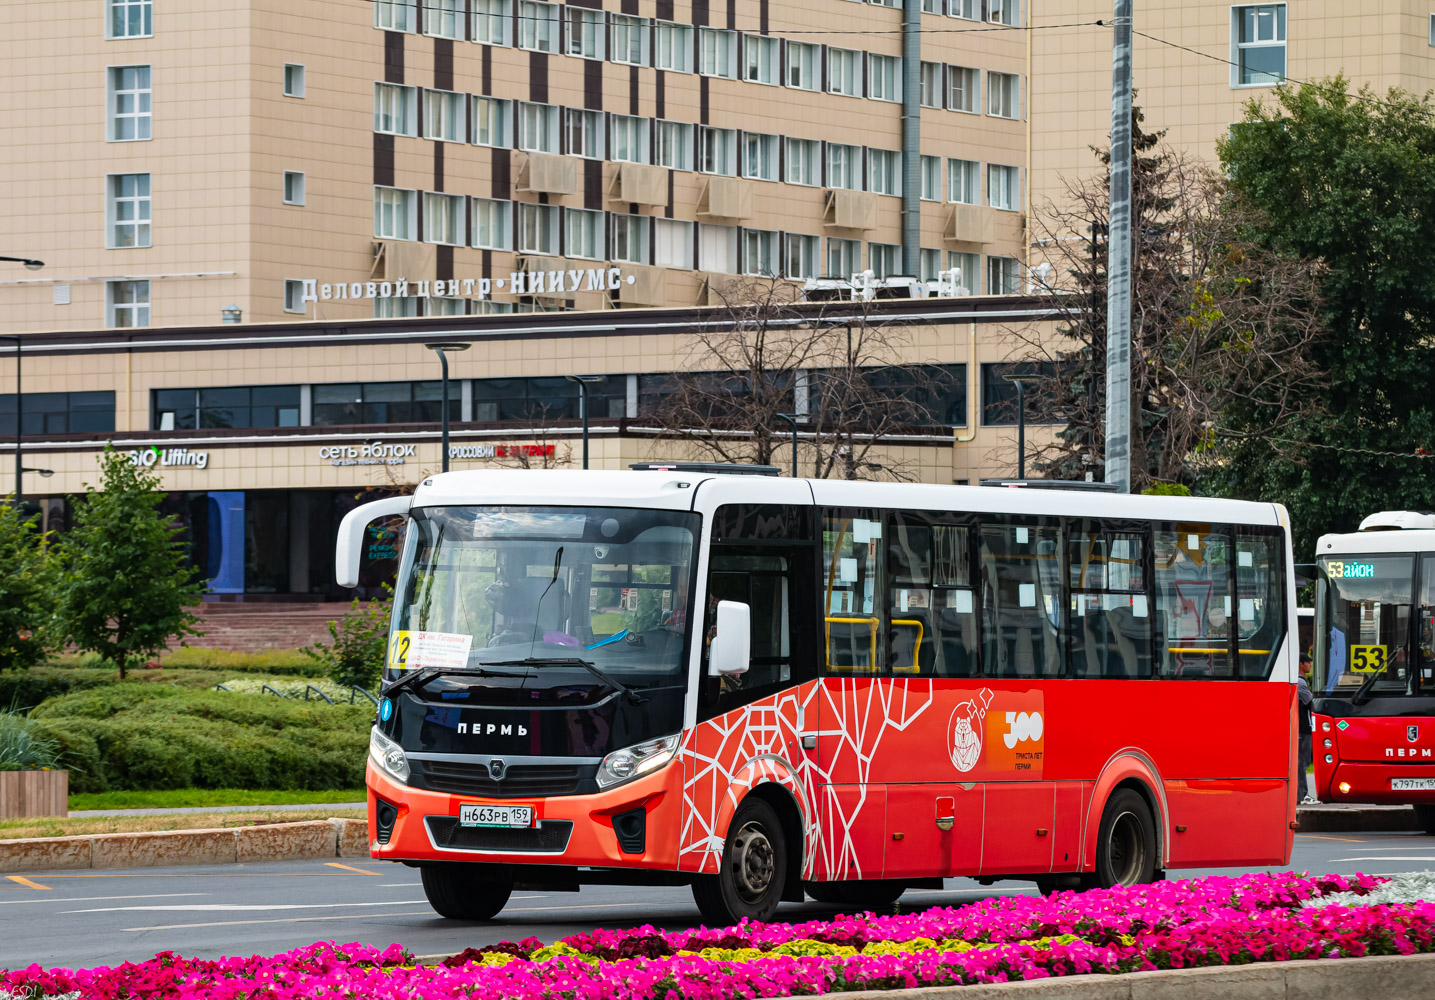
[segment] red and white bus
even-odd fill
[[[768,918],[783,899],[879,905],[950,876],[1035,880],[1043,887],[1126,884],[1160,878],[1165,869],[1287,863],[1295,811],[1296,609],[1286,512],[1271,504],[1046,490],[798,480],[676,466],[663,472],[481,471],[433,475],[409,497],[377,501],[351,513],[340,530],[338,580],[355,580],[364,524],[387,514],[408,517],[386,676],[367,773],[372,856],[419,866],[430,903],[445,917],[485,920],[499,913],[515,886],[571,891],[584,884],[689,884],[708,922]]]
[[[1326,802],[1413,804],[1422,828],[1435,835],[1435,514],[1392,510],[1368,516],[1355,533],[1324,535],[1318,540],[1314,672],[1312,676],[1316,796]]]

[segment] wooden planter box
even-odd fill
[[[16,818],[66,816],[68,812],[68,770],[28,770],[24,771],[0,771],[0,820]]]

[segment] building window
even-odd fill
[[[112,248],[135,248],[151,246],[151,174],[117,174],[108,176],[108,196],[107,200],[108,232],[107,247]]]
[[[744,136],[744,155],[743,176],[748,178],[769,181],[777,181],[778,155],[778,136],[748,132]]]
[[[878,243],[868,243],[868,266],[878,278],[884,278],[901,273],[901,247],[897,245]]]
[[[644,265],[648,264],[648,235],[649,221],[647,217],[614,213],[610,218],[612,233],[611,259],[615,261]]]
[[[107,281],[106,292],[107,326],[114,328],[146,327],[150,325],[150,285],[148,280]]]
[[[375,28],[400,32],[414,32],[417,28],[417,8],[419,0],[374,0]]]
[[[1024,386],[1025,424],[1052,425],[1061,423],[1056,407],[1058,402],[1050,387],[1055,382],[1058,372],[1055,362],[1007,362],[981,364],[982,400],[982,423],[986,426],[1016,426],[1018,422],[1016,386],[1005,376],[1018,374],[1038,376],[1043,380]]]
[[[861,242],[857,240],[827,237],[826,273],[830,276],[844,278],[849,278],[861,270]]]
[[[786,143],[785,181],[790,183],[808,186],[818,186],[821,182],[821,143],[816,140],[806,140],[789,138]]]
[[[419,316],[419,300],[411,296],[382,296],[374,298],[373,318],[391,319],[415,317]]]
[[[919,78],[919,102],[923,107],[938,108],[943,107],[943,93],[942,64],[923,61],[920,65]]]
[[[518,145],[521,150],[555,154],[559,152],[559,124],[558,107],[553,105],[529,103],[519,103],[519,130]]]
[[[960,295],[980,295],[980,255],[975,253],[947,251],[947,271],[958,270],[957,290]]]
[[[301,64],[285,63],[283,69],[283,92],[285,97],[300,98],[306,98],[306,77],[305,66]]]
[[[693,169],[692,124],[658,121],[656,125],[656,164],[674,169],[689,171]]]
[[[409,136],[417,136],[417,91],[416,87],[382,83],[376,83],[375,88],[375,100],[374,131],[382,133]]]
[[[109,432],[114,431],[115,395],[114,391],[91,391],[87,392],[65,392],[25,393],[23,397],[23,433],[28,435]],[[13,393],[0,394],[0,435],[13,437],[16,431],[16,399]]]
[[[472,37],[475,42],[509,47],[512,43],[510,28],[511,24],[511,0],[472,0]]]
[[[868,54],[868,97],[876,100],[896,102],[901,101],[901,57]]]
[[[133,66],[110,67],[108,71],[108,99],[109,117],[107,135],[108,141],[126,141],[149,140],[152,135],[152,107],[151,66]]]
[[[952,203],[980,204],[980,165],[977,161],[948,159],[948,197]]]
[[[948,16],[965,19],[980,20],[981,0],[947,0],[947,12]]]
[[[861,65],[861,52],[828,47],[828,81],[827,88],[829,93],[856,97],[861,95],[862,82]]]
[[[474,133],[473,140],[475,144],[505,148],[512,147],[512,101],[486,97],[474,97]]]
[[[296,171],[285,171],[283,177],[283,200],[285,204],[303,206],[306,201],[305,173]]]
[[[234,386],[193,389],[160,389],[151,391],[151,429],[162,431],[176,430],[293,427],[299,426],[300,408],[300,387],[296,385]]]
[[[698,224],[698,269],[708,273],[738,274],[738,228],[720,225]]]
[[[647,19],[625,15],[613,14],[611,22],[612,51],[611,58],[616,63],[637,66],[646,66],[648,62],[648,46]]]
[[[416,238],[417,191],[375,186],[375,237],[383,239],[412,240]]]
[[[920,160],[920,179],[921,183],[920,196],[921,200],[941,201],[941,160],[940,156],[921,155]]]
[[[1020,77],[1015,74],[988,72],[988,114],[992,116],[1013,119],[1020,118]]]
[[[604,117],[602,112],[566,108],[565,113],[566,137],[565,145],[566,151],[569,155],[592,159],[604,159]]]
[[[691,72],[693,43],[691,26],[662,21],[656,21],[655,26],[655,45],[654,66],[659,69],[683,72]]]
[[[678,220],[656,219],[654,225],[653,265],[684,270],[691,270],[693,265],[693,223]]]
[[[564,210],[565,232],[565,242],[563,250],[565,256],[593,259],[602,259],[605,249],[604,212],[569,208]]]
[[[779,274],[778,243],[779,232],[774,231],[751,229],[743,229],[743,272],[750,275],[773,276]]]
[[[730,176],[736,176],[738,172],[737,130],[712,128],[704,126],[699,130],[699,170],[706,173]]]
[[[922,0],[922,9],[923,13],[929,13],[938,15],[942,13],[942,0]]]
[[[1283,82],[1286,71],[1286,4],[1263,4],[1232,7],[1233,86],[1269,86]]]
[[[604,39],[605,18],[602,10],[590,10],[568,5],[565,9],[567,17],[567,34],[565,42],[565,50],[568,55],[597,60],[603,60],[605,53]]]
[[[784,276],[794,279],[806,279],[817,278],[819,271],[819,237],[810,235],[786,234],[784,249]]]
[[[453,92],[434,90],[424,90],[424,138],[433,140],[462,143],[467,141],[466,130],[466,116],[464,112],[465,95]]]
[[[153,36],[153,0],[107,0],[108,11],[107,24],[107,37],[111,39],[145,37]]]
[[[511,228],[512,210],[512,203],[504,200],[473,198],[473,245],[477,248],[495,250],[512,250]]]
[[[821,45],[788,41],[787,46],[786,85],[791,88],[812,91],[820,90],[820,67]]]
[[[777,85],[779,74],[780,42],[777,38],[754,35],[747,35],[744,44],[745,56],[744,79],[749,82],[772,85]]]
[[[735,79],[737,74],[737,33],[733,31],[705,28],[700,28],[699,33],[700,55],[700,74],[727,79]]]
[[[305,314],[306,308],[303,299],[303,281],[298,279],[284,279],[284,304],[283,308],[285,313]]]
[[[837,189],[864,190],[862,164],[862,150],[860,146],[833,143],[828,143],[826,147],[827,153],[827,187]]]
[[[464,196],[429,192],[424,192],[424,232],[425,242],[455,246],[462,246],[466,244],[464,229]]]
[[[988,8],[987,18],[989,22],[1010,26],[1016,26],[1020,23],[1019,18],[1019,12],[1020,0],[987,0]]]
[[[878,194],[900,196],[902,192],[901,155],[898,151],[868,149],[869,167],[869,181],[868,190]]]
[[[1011,295],[1020,293],[1020,262],[1014,258],[995,256],[988,256],[987,294],[998,295]]]
[[[463,40],[463,22],[465,18],[465,0],[421,0],[423,16],[423,32],[428,35],[458,40]]]
[[[647,164],[650,160],[649,151],[649,121],[645,119],[615,114],[610,117],[611,131],[611,160]]]
[[[557,52],[558,20],[557,5],[537,2],[533,0],[520,0],[518,7],[518,29],[519,47],[527,50],[545,52]]]
[[[942,251],[937,249],[928,249],[924,248],[919,251],[920,269],[920,279],[924,281],[936,281],[941,268]]]
[[[980,105],[980,71],[975,68],[948,65],[947,70],[947,110],[978,114]]]
[[[425,314],[429,316],[458,316],[467,314],[467,300],[460,298],[438,297],[431,297],[426,300],[425,307]]]
[[[1020,197],[1018,168],[1013,166],[988,165],[988,202],[991,207],[1006,210],[1018,210]]]
[[[552,255],[558,255],[558,210],[557,206],[520,203],[519,208],[519,252]]]
[[[575,419],[580,416],[578,385],[562,377],[476,379],[472,382],[473,420],[483,422],[523,421],[530,424],[545,421]],[[590,418],[611,419],[626,417],[628,380],[625,376],[610,377],[604,381],[587,385],[585,395]]]
[[[331,426],[359,424],[416,423],[439,423],[442,418],[442,382],[435,381],[320,384],[312,387],[312,425]],[[461,397],[450,387],[449,417],[454,421],[461,419]],[[415,298],[407,297],[406,301],[417,304]]]
[[[1435,48],[1435,13],[1430,14],[1429,33],[1429,45]]]

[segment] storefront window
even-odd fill
[[[292,427],[299,426],[300,404],[300,387],[296,385],[273,386],[237,386],[189,389],[169,389],[155,390],[152,395],[152,426],[153,430]]]
[[[115,395],[113,391],[84,392],[26,393],[24,397],[23,433],[32,435],[98,432],[109,432],[114,430]],[[0,436],[15,434],[16,404],[14,393],[0,395]]]
[[[436,423],[442,420],[442,384],[438,381],[414,382],[343,383],[313,386],[312,424],[318,426],[329,426],[351,424]],[[458,382],[450,381],[449,420],[461,420],[461,391]]]

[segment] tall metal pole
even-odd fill
[[[1015,380],[1018,400],[1018,452],[1019,456],[1018,473],[1018,479],[1024,481],[1025,477],[1025,427],[1024,383],[1020,380]]]
[[[917,278],[921,278],[920,249],[920,80],[922,0],[904,0],[902,26],[902,94],[901,131],[902,157],[902,213],[901,217],[902,273]],[[878,278],[889,277],[879,273]]]
[[[578,383],[580,400],[580,412],[582,420],[582,469],[589,470],[589,413],[586,400],[586,382],[580,379]]]
[[[1107,283],[1107,387],[1105,439],[1105,481],[1115,485],[1118,492],[1131,492],[1131,387],[1130,370],[1132,226],[1131,126],[1132,110],[1132,28],[1133,0],[1114,0],[1114,26]]]
[[[442,380],[442,457],[441,468],[443,472],[448,472],[450,468],[450,422],[449,371],[445,351],[439,348],[436,352],[441,360]]]

